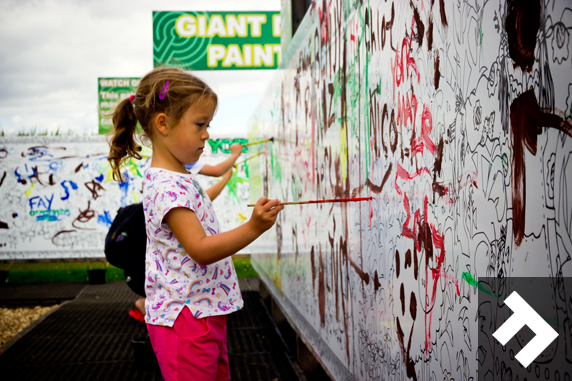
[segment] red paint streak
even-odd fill
[[[324,1],[325,7],[326,8],[322,11],[321,7],[318,10],[320,22],[320,33],[322,40],[322,44],[323,44],[327,43],[329,39],[328,32],[330,21],[330,13],[328,8],[328,4]]]
[[[417,137],[412,141],[411,148],[411,155],[412,159],[418,153],[424,154],[423,153],[424,149],[423,138],[424,137]]]
[[[422,135],[425,145],[430,152],[434,155],[435,153],[435,145],[429,136],[432,130],[432,116],[428,107],[425,103],[422,115]]]
[[[406,212],[407,216],[403,226],[402,233],[405,237],[412,239],[414,239],[414,232],[408,227],[411,216],[410,207],[409,201],[407,197],[407,194],[404,194],[404,199],[403,204],[404,202],[404,208]]]
[[[372,220],[373,212],[372,203],[370,199],[369,206],[369,215],[370,231],[372,226]]]
[[[398,162],[397,161],[397,166],[395,184],[396,191],[397,191],[401,196],[402,192],[400,189],[397,184],[397,179],[400,178],[404,180],[411,180],[420,175],[424,172],[431,176],[430,172],[429,171],[426,167],[423,167],[418,170],[413,174],[411,174]]]
[[[444,270],[441,271],[441,273],[438,273],[436,269],[432,269],[432,275],[435,282],[441,277],[443,277],[452,283],[456,286],[457,295],[460,296],[460,291],[458,282],[454,277],[454,276],[448,273]]]
[[[477,177],[477,172],[467,172],[458,178],[466,178],[466,180],[464,181],[459,180],[460,183],[457,189],[455,190],[450,183],[440,183],[444,189],[444,194],[439,196],[443,199],[449,204],[453,204],[459,200],[459,192],[465,187],[470,184],[471,184],[478,189],[478,186],[476,181]]]
[[[395,59],[391,61],[391,68],[393,80],[393,98],[395,101],[395,86],[399,87],[401,83],[405,81],[406,78],[409,78],[409,69],[411,68],[417,75],[418,83],[420,83],[420,76],[415,60],[411,55],[411,51],[409,45],[408,47],[407,38],[404,38],[402,43],[401,52],[398,47],[397,51],[396,49]],[[405,58],[402,56],[405,52]]]
[[[350,37],[352,42],[355,42],[355,37],[352,33]]]

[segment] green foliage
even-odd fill
[[[87,261],[83,262],[48,262],[26,263],[16,263],[9,269],[8,283],[31,283],[69,281],[88,281],[88,275],[87,271],[89,268]],[[125,281],[123,270],[111,265],[107,267],[106,276],[106,281]],[[92,269],[100,269],[105,267],[103,263],[99,262],[91,262]],[[4,264],[3,268],[8,267]]]
[[[259,276],[252,266],[249,257],[243,258],[245,257],[240,257],[236,258],[233,258],[234,265],[238,278],[258,278]]]
[[[88,271],[90,264],[92,269],[101,269],[106,267],[103,262],[92,262],[82,261],[80,262],[43,262],[21,263],[14,263],[9,270],[8,283],[30,283],[53,282],[72,281],[77,282],[88,281]],[[234,265],[237,273],[238,278],[257,278],[258,275],[250,263],[250,258],[244,258],[233,258]],[[126,280],[122,269],[109,265],[106,272],[106,282]],[[5,263],[0,266],[0,270],[4,270],[8,268],[8,263]]]

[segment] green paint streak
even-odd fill
[[[472,276],[469,272],[462,272],[462,279],[466,281],[470,285],[476,288],[480,291],[504,303],[505,297],[500,297],[490,290],[484,288],[482,284],[481,284],[475,279]],[[546,322],[558,330],[558,329],[563,326],[553,319],[549,319],[539,314]]]
[[[245,175],[247,179],[251,178],[249,176],[249,167],[248,162],[244,162],[243,164],[245,172]]]
[[[365,178],[368,179],[369,177],[369,169],[371,165],[370,133],[370,121],[369,104],[370,100],[368,96],[369,82],[369,64],[371,57],[370,53],[366,51],[365,74],[365,85],[364,92],[365,96],[364,107],[364,115],[365,123],[364,127],[366,136],[365,142],[366,147],[365,151],[366,157],[366,168]],[[361,40],[365,42],[365,26],[362,30],[362,35]],[[362,15],[360,14],[361,22],[365,25]],[[371,9],[369,0],[368,1],[368,9]],[[369,187],[366,180],[366,187],[369,188]],[[359,46],[358,51],[359,53]]]
[[[483,39],[482,30],[480,26],[479,28],[479,34],[481,49],[481,53],[484,58],[483,45]]]
[[[240,203],[240,201],[237,194],[237,187],[239,183],[241,184],[249,181],[247,180],[249,179],[238,176],[238,172],[235,171],[227,183],[226,187],[227,186],[229,190],[230,195],[230,199],[236,201],[236,203]]]
[[[491,291],[486,289],[475,279],[472,276],[469,272],[463,272],[462,275],[462,279],[464,280],[470,285],[477,288],[480,291],[490,296],[492,296],[497,299],[499,299],[499,297]]]

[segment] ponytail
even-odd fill
[[[110,152],[108,157],[112,170],[112,175],[114,180],[123,181],[121,173],[121,167],[127,159],[132,158],[139,160],[143,157],[138,153],[143,149],[136,141],[137,117],[134,110],[134,107],[129,98],[126,98],[119,102],[115,110],[112,114],[112,120],[113,124],[112,135],[110,145]]]

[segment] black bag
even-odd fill
[[[117,214],[106,236],[104,251],[108,262],[114,266],[126,270],[144,268],[146,253],[146,248],[147,238],[145,226],[145,218],[142,203],[137,203],[119,209]]]

